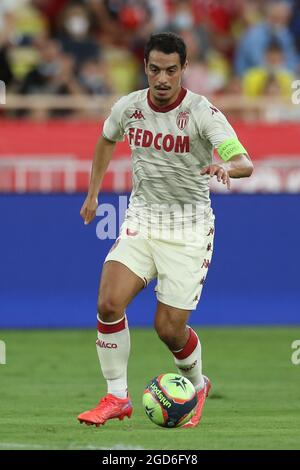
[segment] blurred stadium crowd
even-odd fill
[[[184,86],[199,94],[210,95],[229,95],[254,97],[273,96],[291,99],[291,83],[300,77],[300,0],[80,0],[0,0],[0,80],[5,81],[8,92],[24,95],[40,94],[77,95],[121,95],[147,86],[143,68],[143,48],[151,33],[168,30],[178,32],[187,43],[189,66],[184,77]]]

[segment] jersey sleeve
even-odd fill
[[[200,136],[210,142],[214,148],[216,148],[221,158],[226,161],[238,154],[247,153],[246,149],[242,145],[239,141],[236,133],[222,112],[212,105],[209,101],[205,100],[198,108],[196,117]]]
[[[105,138],[113,142],[121,141],[124,140],[124,133],[125,133],[122,121],[123,115],[125,108],[126,97],[122,97],[112,106],[110,114],[104,122],[103,129],[102,133]]]

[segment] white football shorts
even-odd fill
[[[173,307],[188,310],[196,309],[212,258],[214,234],[214,220],[210,218],[208,222],[203,223],[200,231],[186,234],[180,239],[174,239],[159,237],[145,237],[131,227],[126,219],[121,228],[120,234],[106,257],[105,262],[113,260],[122,263],[143,280],[146,286],[152,279],[157,278],[157,284],[155,288],[158,301]]]

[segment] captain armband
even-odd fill
[[[233,157],[240,154],[247,154],[246,150],[237,138],[230,138],[224,142],[218,147],[217,148],[219,154],[222,160],[226,161],[230,160]]]

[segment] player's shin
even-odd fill
[[[107,382],[108,392],[109,393],[120,398],[127,398],[127,367],[130,350],[130,337],[126,315],[122,319],[116,322],[110,323],[106,323],[100,320],[98,315],[98,337],[96,342],[96,346],[101,368],[103,375]]]
[[[198,391],[204,386],[204,381],[202,371],[201,344],[197,335],[192,328],[188,327],[189,329],[189,337],[187,342],[183,349],[176,351],[172,351],[174,357],[175,363],[178,369],[179,373],[189,379],[193,384]]]

